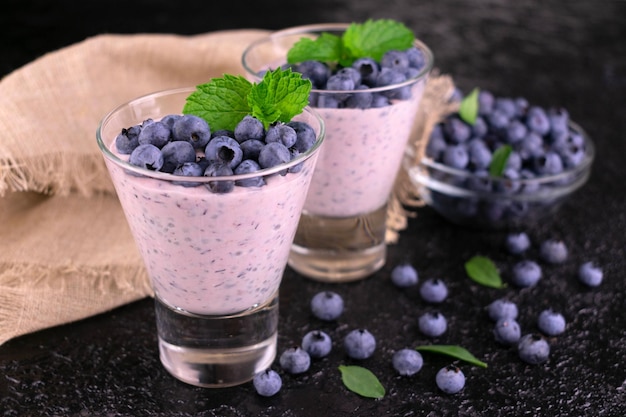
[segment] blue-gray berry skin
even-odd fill
[[[138,136],[138,140],[139,144],[150,144],[155,146],[160,149],[167,144],[170,140],[171,135],[171,131],[169,127],[161,122],[157,121],[148,124],[144,126]]]
[[[152,171],[158,171],[162,168],[164,160],[161,150],[157,147],[151,144],[141,144],[132,151],[129,158],[129,163],[136,166]]]
[[[234,173],[236,175],[256,172],[261,169],[256,161],[249,159],[244,160],[235,168]],[[256,176],[249,178],[236,180],[235,183],[236,185],[246,187],[259,187],[264,185],[266,180],[261,176]]]
[[[543,260],[548,263],[553,264],[560,264],[566,261],[568,256],[568,251],[567,247],[563,241],[555,239],[549,239],[542,242],[540,246],[540,255]]]
[[[443,153],[443,158],[442,162],[446,165],[453,168],[460,169],[464,169],[468,166],[469,162],[469,155],[465,146],[461,145],[448,145]]]
[[[448,290],[447,286],[441,279],[433,278],[429,278],[421,285],[420,290],[420,295],[423,300],[429,303],[437,304],[443,302],[448,296]]]
[[[239,143],[233,138],[226,136],[218,136],[211,139],[205,147],[205,157],[210,161],[215,161],[228,166],[229,168],[233,169],[243,161],[243,152]]]
[[[295,145],[297,138],[297,134],[295,130],[290,126],[282,123],[271,125],[268,129],[265,136],[265,143],[277,142],[281,143],[289,148]]]
[[[265,130],[261,121],[247,114],[236,126],[233,133],[236,140],[240,143],[246,140],[253,139],[262,140],[265,135]]]
[[[250,139],[240,143],[240,147],[242,151],[243,155],[242,154],[243,160],[253,160],[257,161],[261,150],[265,145],[264,141],[254,139]]]
[[[517,305],[513,302],[509,300],[501,299],[495,300],[487,306],[487,311],[490,318],[494,321],[498,321],[499,319],[506,318],[516,319],[518,315],[518,309]]]
[[[195,162],[196,158],[196,154],[194,148],[190,143],[183,141],[174,141],[172,142],[168,142],[161,150],[164,160],[161,170],[162,172],[173,173],[176,168],[184,163]]]
[[[383,55],[381,59],[381,67],[396,69],[403,69],[409,67],[409,58],[405,51],[394,50],[390,50]]]
[[[267,144],[260,150],[258,162],[262,168],[268,168],[288,162],[291,160],[291,154],[288,148],[281,143],[277,142],[272,142]]]
[[[180,165],[174,169],[173,174],[178,176],[195,177],[203,176],[203,174],[206,168],[197,162],[187,162]],[[199,182],[187,181],[173,181],[173,183],[187,187],[195,187],[203,184]]]
[[[420,371],[423,365],[423,359],[421,354],[414,349],[405,348],[395,352],[392,358],[392,365],[398,374],[404,376],[410,376],[415,374]]]
[[[302,348],[313,358],[321,358],[327,356],[331,352],[332,348],[332,340],[328,334],[320,330],[314,330],[305,334],[302,340]]]
[[[205,170],[203,175],[206,177],[221,177],[232,176],[233,172],[231,168],[227,165],[216,162],[211,162]],[[234,181],[228,180],[220,180],[207,183],[206,186],[210,191],[217,193],[227,193],[233,190],[235,185]]]
[[[420,331],[425,335],[429,337],[438,337],[442,335],[446,332],[447,328],[447,320],[444,315],[439,312],[428,312],[421,315],[418,320],[418,326]]]
[[[590,287],[595,287],[599,286],[602,282],[603,278],[603,272],[601,268],[592,262],[586,262],[581,264],[578,270],[578,278],[580,282]]]
[[[519,358],[527,363],[535,365],[542,363],[548,360],[550,352],[550,347],[547,341],[541,335],[532,333],[534,334],[527,334],[521,337],[517,345]]]
[[[448,394],[455,394],[459,392],[464,388],[465,384],[465,376],[463,372],[457,366],[449,365],[439,370],[436,375],[436,383],[439,389]]]
[[[519,232],[517,233],[509,233],[506,237],[505,245],[508,252],[512,254],[517,255],[521,254],[525,252],[529,249],[531,244],[530,239],[525,232]]]
[[[300,374],[305,372],[310,368],[310,354],[299,346],[295,346],[285,350],[281,355],[279,359],[279,362],[282,369],[291,374]]]
[[[300,152],[300,153],[304,153],[312,147],[316,141],[316,134],[313,128],[309,124],[299,121],[292,121],[286,124],[291,127],[295,130],[297,136],[294,148]]]
[[[282,380],[280,376],[276,371],[269,369],[258,373],[254,376],[253,381],[253,385],[257,393],[262,396],[266,397],[270,397],[277,394],[280,390],[282,386]]]
[[[343,298],[337,293],[332,291],[324,291],[318,293],[313,296],[310,303],[311,311],[316,318],[326,321],[333,321],[340,317],[343,312],[344,306]]]
[[[406,264],[401,264],[394,267],[391,273],[391,280],[394,285],[400,288],[405,288],[413,286],[417,284],[419,279],[418,274],[415,268],[409,263],[404,263]]]
[[[201,149],[205,148],[211,138],[211,131],[207,122],[198,116],[187,114],[175,119],[172,125],[172,136],[175,141],[185,141],[191,144],[196,149]]]
[[[130,154],[139,144],[138,140],[138,136],[141,130],[140,125],[136,125],[127,129],[123,128],[116,138],[115,143],[117,151],[123,154]]]
[[[521,329],[519,323],[515,319],[509,318],[502,318],[497,321],[494,327],[493,332],[495,340],[499,343],[506,345],[512,345],[518,342],[521,336]]]
[[[564,317],[561,313],[553,311],[552,309],[546,309],[541,312],[538,318],[537,324],[540,331],[544,334],[548,336],[555,336],[560,334],[564,332],[566,327],[566,321]]]
[[[359,71],[361,78],[361,82],[366,85],[371,87],[374,86],[379,72],[379,66],[377,62],[371,58],[359,58],[353,62],[352,67]]]
[[[519,287],[531,287],[536,285],[542,277],[542,270],[539,264],[532,260],[526,259],[518,262],[513,265],[512,274],[512,282]]]
[[[356,329],[349,332],[344,339],[344,348],[346,353],[350,358],[360,360],[369,358],[374,352],[376,348],[376,340],[372,333],[365,329]]]

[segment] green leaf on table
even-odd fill
[[[479,90],[478,88],[474,88],[470,93],[462,99],[459,109],[458,113],[460,118],[468,124],[473,125],[476,121],[478,114],[478,110],[479,106],[478,102]]]
[[[485,368],[488,366],[485,362],[479,360],[465,348],[455,345],[424,345],[418,346],[415,349],[419,351],[436,353],[445,355],[450,356],[477,366]]]
[[[465,270],[469,277],[474,281],[482,285],[493,288],[503,288],[507,285],[503,283],[497,268],[493,261],[486,257],[482,256],[474,256],[465,263]]]
[[[503,174],[506,164],[511,153],[513,149],[511,145],[506,144],[499,147],[494,151],[491,162],[489,166],[489,172],[491,176],[499,177]]]
[[[367,369],[359,366],[350,366],[340,365],[338,369],[340,370],[342,376],[342,380],[345,386],[351,391],[364,397],[379,399],[384,397],[385,393],[385,389],[375,375]]]

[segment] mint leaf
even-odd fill
[[[379,399],[384,397],[385,393],[385,389],[375,375],[367,369],[359,366],[348,366],[340,365],[338,369],[340,370],[342,376],[342,380],[345,386],[351,391],[364,397]]]
[[[343,48],[341,37],[328,33],[323,33],[315,40],[308,38],[302,38],[291,47],[287,54],[287,63],[292,64],[310,60],[314,60],[326,63],[331,63],[340,62]]]
[[[491,162],[489,166],[489,171],[490,175],[498,177],[502,176],[507,162],[510,155],[513,149],[511,145],[506,144],[499,147],[494,151]]]
[[[503,288],[507,286],[502,281],[496,266],[489,258],[482,256],[475,256],[465,263],[465,269],[469,277],[474,281],[482,285],[493,288]]]
[[[300,114],[309,101],[309,94],[312,87],[310,80],[302,78],[301,74],[296,72],[292,72],[291,69],[283,70],[278,68],[274,70],[266,72],[261,82],[254,85],[249,94],[248,101],[252,116],[260,120],[266,129],[273,123],[278,121],[283,122],[289,122],[295,115]]]
[[[478,113],[478,102],[479,90],[475,87],[468,95],[464,97],[460,104],[459,111],[459,115],[462,120],[471,125],[475,123]]]
[[[370,57],[379,61],[386,52],[390,50],[404,50],[409,48],[413,45],[415,38],[413,32],[401,23],[390,19],[384,19],[374,20],[370,19],[361,24],[353,23],[347,28],[342,37],[344,48],[349,51],[352,62],[342,62],[342,65],[350,65],[354,60],[364,57]]]
[[[479,360],[466,349],[462,347],[454,345],[423,345],[415,348],[416,350],[430,352],[447,355],[484,368],[488,368],[486,363]]]
[[[225,75],[221,78],[214,78],[210,82],[197,86],[195,91],[189,95],[183,108],[183,114],[193,114],[206,120],[213,131],[224,129],[233,130],[237,123],[242,120],[244,116],[250,113],[250,108],[248,104],[248,96],[253,84],[241,76]]]

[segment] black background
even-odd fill
[[[590,181],[552,218],[524,229],[536,245],[545,238],[561,238],[569,245],[570,259],[562,266],[544,266],[545,277],[536,288],[495,290],[475,285],[464,275],[463,262],[478,253],[493,258],[505,275],[515,259],[503,251],[504,233],[470,230],[448,224],[427,208],[419,209],[397,244],[390,247],[386,268],[365,281],[337,286],[312,282],[287,269],[281,290],[280,351],[298,343],[307,330],[322,328],[334,338],[334,350],[328,358],[314,362],[309,372],[299,376],[284,375],[282,393],[268,399],[257,396],[251,384],[229,389],[209,390],[188,386],[170,377],[159,365],[152,300],[145,299],[93,318],[17,338],[0,347],[0,416],[488,416],[624,416],[626,412],[626,263],[624,254],[626,225],[626,1],[443,0],[439,1],[390,0],[231,2],[110,0],[106,2],[4,0],[0,10],[0,77],[47,53],[101,33],[165,33],[192,34],[228,29],[253,28],[275,29],[309,23],[362,21],[368,18],[394,18],[407,24],[434,51],[437,69],[451,75],[464,92],[477,86],[501,95],[526,97],[533,104],[565,107],[596,143],[597,155]],[[550,339],[552,350],[549,362],[535,367],[521,362],[514,351],[495,344],[483,307],[499,296],[508,296],[520,305],[520,322],[524,331],[536,331],[535,319],[541,310],[550,306],[564,313],[569,325],[564,335]],[[486,370],[455,361],[468,377],[465,389],[457,395],[441,394],[434,382],[435,371],[451,362],[450,358],[426,354],[423,371],[410,378],[395,376],[389,361],[394,349],[430,343],[461,344],[490,365]],[[421,336],[416,327],[417,316],[428,309],[414,290],[400,291],[389,283],[390,268],[406,259],[415,265],[422,279],[439,276],[449,284],[450,296],[439,309],[449,318],[449,331],[433,342]],[[344,389],[336,366],[353,363],[341,351],[340,341],[349,328],[366,327],[378,338],[375,356],[359,364],[374,371],[388,391],[382,400],[364,399]],[[338,322],[327,324],[312,318],[307,303],[316,292],[331,288],[344,296],[347,310]],[[585,260],[594,260],[605,269],[605,282],[597,289],[587,289],[575,280],[576,267]]]

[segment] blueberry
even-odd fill
[[[477,116],[477,117],[474,123],[471,127],[472,131],[472,135],[479,138],[483,138],[488,132],[488,126],[483,116]]]
[[[493,331],[495,339],[499,343],[506,345],[512,345],[518,342],[521,336],[521,329],[518,322],[514,319],[510,318],[502,318],[497,321],[494,327]]]
[[[540,255],[543,260],[551,264],[559,264],[565,262],[568,256],[568,251],[566,246],[564,242],[560,240],[552,239],[548,239],[541,243],[540,248]]]
[[[173,130],[174,123],[178,120],[184,116],[177,114],[171,114],[164,116],[161,120],[162,124],[163,123],[171,129],[169,130]]]
[[[125,128],[121,130],[120,134],[116,137],[115,144],[118,152],[122,154],[130,154],[139,144],[138,140],[138,136],[141,130],[140,125],[136,125],[127,129]]]
[[[440,134],[434,133],[441,130],[439,129],[435,129],[429,138],[425,151],[426,156],[431,158],[436,161],[441,160],[443,154],[447,146],[446,142],[443,136]]]
[[[383,107],[388,106],[391,104],[388,97],[382,94],[378,93],[374,94],[373,93],[371,107],[374,108],[379,108]]]
[[[335,95],[327,94],[320,94],[316,102],[316,107],[321,108],[333,108],[333,109],[341,107],[341,99]],[[348,97],[348,94],[342,96],[342,99]]]
[[[536,133],[541,136],[545,135],[549,132],[550,128],[550,121],[544,109],[540,107],[536,106],[531,106],[528,110],[526,120],[527,127],[532,131]]]
[[[514,99],[514,100],[516,108],[516,117],[520,118],[526,116],[527,113],[529,108],[529,103],[527,99],[523,97],[518,97]]]
[[[528,131],[526,125],[519,120],[515,119],[516,120],[511,120],[509,125],[506,130],[506,136],[507,142],[513,144],[521,141],[527,135]]]
[[[491,163],[492,159],[492,153],[485,143],[479,139],[474,139],[470,141],[468,148],[469,164],[474,170],[481,169],[485,169],[489,167]]]
[[[271,125],[268,129],[265,136],[265,142],[267,143],[276,142],[281,143],[288,148],[289,148],[295,145],[297,138],[297,134],[295,130],[290,126],[282,123]]]
[[[258,160],[259,164],[262,168],[270,168],[274,166],[280,165],[290,161],[291,159],[291,154],[289,150],[286,146],[281,143],[276,142],[272,142],[267,144],[260,151]]]
[[[534,132],[529,132],[523,139],[516,143],[515,149],[519,154],[522,160],[529,160],[544,155],[545,151],[544,146],[544,142],[541,136]]]
[[[156,121],[148,124],[142,128],[138,136],[138,140],[139,144],[150,144],[155,146],[160,149],[167,143],[170,141],[171,131],[169,127],[161,122]]]
[[[206,167],[196,162],[185,162],[174,169],[173,174],[178,176],[195,177],[203,176]],[[176,184],[181,185],[187,187],[194,187],[203,184],[199,182],[185,181],[176,181]]]
[[[420,288],[420,295],[423,300],[429,303],[441,303],[447,298],[448,294],[448,289],[446,285],[442,280],[435,278],[430,278],[423,282]]]
[[[234,136],[236,140],[240,143],[247,140],[252,139],[262,140],[265,135],[265,130],[262,122],[250,115],[246,115],[236,126],[234,130]]]
[[[487,308],[488,315],[493,321],[497,321],[502,318],[516,319],[518,315],[518,308],[516,304],[511,301],[503,299],[497,299],[488,305]]]
[[[356,68],[350,67],[345,67],[336,71],[336,75],[344,76],[348,76],[349,77],[353,80],[354,86],[355,89],[360,86],[360,85],[362,81],[360,72]]]
[[[453,116],[446,119],[443,123],[443,129],[447,139],[452,143],[456,144],[461,143],[468,141],[472,133],[471,127],[461,119],[457,117]]]
[[[418,326],[420,331],[425,335],[429,337],[437,337],[443,335],[447,329],[447,321],[444,315],[438,312],[428,312],[421,315],[418,320]]]
[[[189,162],[195,162],[196,158],[196,153],[193,147],[190,143],[182,141],[176,141],[172,142],[168,142],[161,150],[164,160],[161,171],[171,173],[181,164]]]
[[[478,96],[478,113],[481,115],[487,115],[492,112],[495,100],[494,95],[490,92],[486,90],[480,90]]]
[[[333,321],[340,317],[343,312],[344,306],[343,298],[337,293],[330,291],[324,291],[315,294],[311,300],[310,305],[313,315],[319,319],[326,321]]]
[[[421,354],[413,349],[405,348],[395,352],[392,358],[392,365],[398,374],[404,376],[410,376],[415,374],[420,371],[423,365],[423,359]]]
[[[404,73],[400,71],[389,68],[382,68],[377,78],[376,82],[376,86],[381,87],[392,86],[406,81],[406,77]],[[382,94],[386,96],[390,99],[400,99],[404,97],[404,92],[401,88],[398,88],[385,91]]]
[[[398,287],[403,288],[409,287],[418,284],[418,274],[415,268],[410,264],[406,263],[394,267],[391,273],[391,279],[392,283]]]
[[[299,346],[295,346],[285,350],[281,355],[279,359],[279,362],[282,369],[291,374],[298,374],[306,372],[309,368],[311,359],[309,353],[307,352]]]
[[[514,100],[510,98],[506,97],[497,97],[494,103],[494,108],[499,110],[503,112],[510,120],[516,117],[517,109]]]
[[[376,80],[379,73],[379,67],[377,62],[371,58],[359,58],[353,62],[352,67],[358,71],[361,77],[361,82],[366,85],[371,86],[369,87],[375,86]]]
[[[239,143],[233,138],[226,136],[218,136],[211,139],[206,146],[205,151],[205,157],[210,161],[215,161],[227,166],[233,170],[243,159],[243,152]]]
[[[354,80],[350,75],[346,74],[335,74],[330,76],[327,82],[326,86],[326,90],[339,91],[350,91],[355,89],[356,87]],[[334,95],[337,99],[341,101],[347,98],[350,94],[342,93],[338,93]],[[329,96],[325,94],[324,96]]]
[[[321,358],[327,356],[330,352],[332,348],[332,341],[329,335],[322,331],[318,330],[314,330],[305,334],[302,340],[302,348],[313,358]]]
[[[505,245],[508,252],[515,255],[521,254],[525,252],[529,249],[530,245],[530,240],[527,234],[523,232],[519,232],[517,233],[510,233],[506,236]]]
[[[556,312],[551,309],[547,309],[542,311],[539,315],[537,324],[540,331],[546,335],[551,336],[555,336],[560,334],[564,332],[566,327],[566,322],[564,316],[560,313]]]
[[[176,120],[173,125],[172,129],[172,133],[174,140],[185,141],[191,144],[196,149],[201,149],[205,148],[211,138],[211,130],[206,120],[194,115],[186,114]]]
[[[404,69],[409,67],[409,59],[406,52],[397,50],[389,50],[382,56],[381,61],[381,67],[386,68],[390,68],[395,70]]]
[[[438,388],[444,392],[448,394],[455,394],[459,392],[464,388],[465,384],[465,377],[463,372],[458,367],[451,365],[445,367],[440,369],[437,373],[435,378]]]
[[[555,175],[563,172],[564,168],[563,162],[561,158],[557,152],[549,151],[544,154],[539,156],[534,159],[534,169],[540,176]]]
[[[376,346],[376,339],[367,329],[356,329],[349,332],[344,339],[344,348],[347,355],[351,358],[360,360],[368,358],[374,353]]]
[[[257,160],[261,150],[265,145],[264,141],[254,139],[250,139],[240,143],[240,147],[242,151],[242,159],[244,160],[249,159],[253,160]]]
[[[505,169],[521,170],[522,166],[522,160],[521,156],[517,151],[513,150],[509,155],[509,157],[508,157],[505,165]]]
[[[443,156],[442,162],[446,165],[458,169],[464,169],[468,166],[469,160],[469,156],[466,147],[462,145],[448,145],[444,151]]]
[[[366,91],[369,88],[366,86],[360,86],[355,90],[360,92],[352,94],[346,98],[345,103],[345,108],[355,108],[366,109],[371,107],[373,99],[373,94]]]
[[[474,172],[474,175],[470,176],[467,180],[467,188],[474,191],[487,193],[491,191],[493,187],[493,183],[487,170],[483,169]]]
[[[410,67],[420,70],[423,68],[426,63],[426,58],[423,51],[417,47],[413,46],[406,50],[405,53],[408,59]]]
[[[157,171],[160,170],[164,163],[163,154],[159,148],[151,144],[141,144],[132,151],[129,158],[129,163],[136,166],[153,171]]]
[[[538,263],[532,260],[525,259],[514,264],[512,271],[512,282],[519,287],[531,287],[536,285],[542,276],[542,270]]]
[[[499,133],[505,132],[510,122],[510,118],[508,117],[506,113],[499,109],[494,109],[492,112],[486,116],[489,126],[495,131]]]
[[[247,159],[243,160],[235,169],[233,173],[237,175],[240,174],[252,173],[261,170],[260,166],[253,160]],[[246,187],[259,187],[265,184],[264,178],[261,176],[256,176],[249,178],[236,180],[235,183],[236,185]]]
[[[566,134],[569,130],[569,114],[565,108],[559,107],[555,107],[548,109],[547,114],[550,124],[550,128],[551,134]]]
[[[212,161],[205,170],[203,175],[206,177],[219,177],[232,176],[233,172],[231,168],[227,165],[222,164],[218,162]],[[211,181],[206,185],[209,190],[216,193],[226,193],[231,192],[234,188],[234,181],[228,180]]]
[[[527,334],[521,337],[517,345],[518,353],[519,357],[525,362],[534,365],[542,363],[548,359],[550,351],[550,347],[547,341],[539,334]]]
[[[601,268],[597,266],[592,262],[586,262],[579,266],[578,273],[578,277],[579,281],[586,285],[590,287],[596,287],[600,285],[603,279],[603,272]]]
[[[282,380],[280,376],[276,371],[269,369],[258,373],[254,376],[253,381],[253,385],[257,393],[262,396],[266,397],[270,397],[278,393],[282,386]]]
[[[329,67],[322,63],[318,61],[312,60],[308,60],[297,64],[294,69],[296,71],[302,73],[302,78],[310,80],[312,84],[314,89],[320,89],[324,87],[330,75],[330,71]]]

